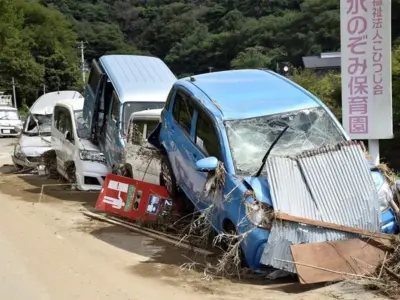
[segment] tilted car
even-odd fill
[[[217,232],[246,232],[248,224],[253,224],[254,229],[246,235],[241,245],[243,259],[250,268],[254,269],[258,268],[270,234],[269,228],[262,227],[259,206],[246,205],[247,198],[253,198],[252,193],[257,193],[257,201],[271,206],[271,182],[266,181],[266,171],[262,167],[263,158],[268,150],[272,149],[270,156],[292,156],[324,146],[331,146],[347,142],[349,138],[335,117],[319,99],[286,78],[267,70],[235,70],[198,75],[178,80],[171,90],[161,117],[161,122],[147,140],[166,154],[161,167],[163,180],[170,196],[176,196],[181,190],[200,212],[212,205],[217,206],[211,217],[212,225]],[[369,175],[370,188],[369,192],[375,193],[377,228],[384,232],[395,232],[397,228],[395,216],[388,203],[393,196],[389,186],[379,172],[373,172],[373,178]],[[212,199],[204,194],[206,181],[215,174],[222,162],[224,168],[222,194],[219,199]],[[371,174],[367,165],[362,162],[365,158],[360,150],[362,166],[367,174]],[[280,140],[271,148],[279,136]],[[288,130],[280,137],[283,129]],[[378,193],[374,189],[374,179]],[[379,213],[378,200],[380,205],[381,213]],[[379,214],[382,220],[379,225]]]

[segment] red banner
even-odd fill
[[[96,204],[96,208],[102,211],[114,214],[134,220],[151,221],[155,221],[160,214],[167,211],[172,210],[172,202],[167,191],[164,187],[137,180],[130,178],[115,175],[111,174],[107,174],[103,187],[98,197]]]

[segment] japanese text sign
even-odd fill
[[[387,139],[393,137],[392,105],[391,58],[391,0],[341,0],[341,57],[343,126],[352,139]]]
[[[172,209],[172,202],[165,187],[160,186],[145,182],[130,178],[119,176],[112,174],[107,174],[101,191],[99,194],[96,204],[96,209],[133,220],[140,221],[146,221],[155,222],[159,216],[171,209]]]

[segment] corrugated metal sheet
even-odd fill
[[[325,147],[318,150],[304,153],[294,158],[282,157],[270,157],[266,165],[272,200],[275,210],[296,216],[364,229],[375,231],[379,231],[380,214],[377,191],[370,171],[360,146],[354,142],[345,142],[339,145]],[[297,244],[339,240],[352,238],[356,235],[301,224],[275,221],[268,242],[267,246],[261,259],[261,263],[280,269],[295,273],[295,266],[291,263],[276,261],[279,259],[291,261],[290,244]]]

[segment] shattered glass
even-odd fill
[[[90,139],[91,135],[90,134],[90,129],[83,117],[83,111],[75,111],[74,114],[76,126],[76,129],[78,137],[82,139]]]
[[[34,115],[29,117],[28,125],[27,129],[24,133],[31,136],[38,136],[39,134],[43,136],[47,136],[51,135],[52,121],[52,114],[46,115],[42,115],[36,114]],[[38,127],[39,124],[39,129]]]
[[[19,120],[19,117],[17,111],[7,110],[0,110],[0,120]]]
[[[233,160],[237,173],[243,175],[253,175],[261,165],[263,157],[271,145],[287,125],[288,129],[274,147],[270,155],[289,156],[296,155],[306,150],[314,150],[326,145],[334,145],[345,140],[345,138],[342,133],[328,113],[322,108],[314,108],[296,111],[247,119],[226,121],[225,124]]]

